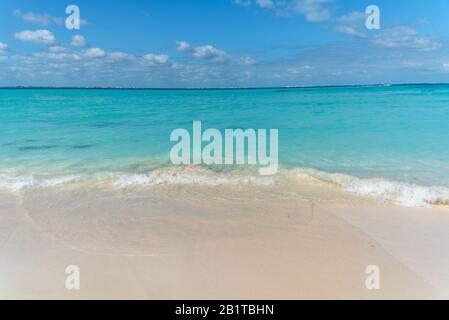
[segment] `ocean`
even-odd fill
[[[312,176],[338,185],[348,192],[395,201],[408,206],[420,206],[437,203],[444,204],[449,201],[449,85],[394,85],[380,86],[207,90],[19,89],[0,89],[0,188],[14,193],[31,188],[41,188],[96,181],[117,187],[146,186],[157,184],[204,184],[275,183],[284,176]],[[202,121],[203,127],[222,130],[232,128],[279,129],[279,154],[280,172],[276,177],[260,178],[251,167],[233,170],[217,168],[177,168],[170,164],[169,153],[173,145],[169,138],[172,131],[179,128],[191,130],[193,121]]]

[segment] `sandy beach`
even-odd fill
[[[0,299],[262,299],[414,299],[447,298],[449,294],[449,237],[446,231],[449,227],[449,211],[441,208],[406,208],[372,199],[364,199],[345,193],[330,185],[326,187],[316,181],[302,182],[300,189],[297,185],[253,187],[245,186],[165,186],[116,190],[103,188],[70,186],[24,191],[20,193],[1,193],[0,202]],[[76,264],[81,269],[81,291],[68,291],[65,286],[65,267]],[[371,265],[379,266],[381,273],[381,289],[371,291],[366,288],[366,268]]]
[[[96,1],[80,0],[70,5],[55,1],[2,1],[0,37],[0,300],[330,300],[449,300],[449,57],[448,0],[434,2],[431,7],[424,1],[412,0],[406,5],[398,1],[282,0],[164,1],[160,0]],[[216,310],[205,307],[170,310],[171,315],[213,317]],[[228,316],[261,315],[246,303],[226,312]]]

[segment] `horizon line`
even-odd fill
[[[382,87],[399,86],[422,85],[449,85],[449,82],[445,82],[441,83],[385,83],[363,84],[326,85],[286,86],[272,86],[250,87],[132,87],[110,86],[25,86],[21,85],[13,86],[0,86],[0,90],[11,89],[50,89],[83,90],[258,90],[281,89],[297,89],[320,88],[330,88],[353,87]]]

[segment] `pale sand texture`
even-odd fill
[[[374,239],[400,262],[407,266],[438,290],[439,297],[449,300],[449,210],[441,208],[436,209],[414,208],[407,208],[381,204],[354,208],[333,209],[334,214],[344,219]]]
[[[434,209],[410,210],[391,205],[380,206],[375,202],[343,196],[322,198],[311,186],[300,193],[280,193],[262,188],[251,188],[251,195],[246,187],[161,187],[156,189],[119,191],[91,188],[42,189],[0,196],[0,298],[51,299],[56,298],[73,299],[316,299],[443,298],[444,286],[438,286],[438,280],[447,281],[449,244],[446,232],[449,215]],[[81,291],[65,290],[65,267],[77,264],[81,269]],[[370,291],[365,288],[365,270],[368,265],[378,265],[381,270],[381,291]]]

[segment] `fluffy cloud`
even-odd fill
[[[343,16],[342,15],[339,19],[338,17],[338,22],[345,23],[359,23],[365,20],[367,16],[365,13],[359,11],[355,11]]]
[[[193,52],[193,56],[197,59],[206,60],[212,60],[221,61],[226,60],[227,56],[226,52],[222,51],[223,50],[218,49],[211,45],[203,45],[205,46],[200,46],[195,48]]]
[[[360,28],[355,27],[351,26],[343,25],[338,25],[332,30],[335,32],[344,34],[356,37],[358,37],[362,38],[366,36],[364,32],[360,31]]]
[[[310,22],[318,22],[327,20],[331,17],[331,13],[330,9],[325,7],[325,4],[333,2],[333,0],[296,0],[293,4],[293,8],[298,12],[305,16],[306,20]]]
[[[176,50],[181,52],[190,51],[191,49],[191,45],[188,43],[184,41],[176,41]]]
[[[59,45],[54,45],[56,46],[52,46],[48,48],[49,52],[56,53],[60,53],[69,51],[68,50],[68,49],[64,47]]]
[[[254,3],[258,6],[264,9],[268,9],[273,11],[279,15],[283,15],[300,14],[304,16],[307,21],[312,22],[319,22],[327,20],[331,17],[331,10],[325,6],[328,4],[334,2],[334,0],[255,0]],[[247,7],[251,5],[251,0],[234,0],[235,4]]]
[[[271,9],[275,8],[275,5],[273,1],[271,0],[256,0],[256,2],[260,7],[264,8]]]
[[[442,44],[435,39],[427,36],[421,35],[413,28],[408,26],[397,26],[388,28],[384,28],[380,31],[368,31],[365,26],[366,13],[361,12],[353,12],[337,19],[336,18],[337,25],[332,30],[332,31],[360,38],[364,38],[368,41],[375,45],[391,49],[414,49],[420,51],[432,51],[441,48]]]
[[[367,16],[364,12],[355,11],[341,17],[335,20],[337,24],[332,30],[332,31],[356,37],[364,38],[366,35],[365,20]]]
[[[98,48],[91,48],[87,49],[82,52],[82,56],[86,58],[102,58],[106,56],[106,52],[102,49]]]
[[[163,55],[148,55],[140,58],[124,52],[105,52],[100,49],[93,51],[66,48],[64,52],[54,46],[45,51],[29,55],[12,54],[8,56],[8,63],[0,65],[7,70],[15,70],[13,74],[17,82],[11,76],[0,78],[0,84],[37,85],[109,86],[138,87],[228,87],[317,85],[395,82],[432,81],[442,81],[447,78],[449,70],[448,50],[444,47],[440,50],[425,52],[414,50],[392,51],[380,46],[369,46],[364,42],[368,39],[350,44],[335,43],[306,49],[296,58],[286,55],[275,60],[267,59],[260,53],[261,60],[254,64],[245,56],[227,59],[225,64],[219,63],[176,62]]]
[[[90,60],[94,59],[96,64],[100,63],[100,61],[111,62],[115,62],[122,61],[127,59],[131,59],[133,56],[129,54],[122,52],[114,52],[108,53],[104,50],[100,48],[91,48],[80,51],[73,51],[69,49],[62,46],[53,46],[48,48],[48,52],[39,52],[34,54],[33,57],[37,58],[44,59],[49,62],[54,61],[64,61],[67,63],[71,61],[83,61],[87,63]]]
[[[374,38],[373,43],[387,48],[402,49],[416,49],[422,51],[433,51],[442,47],[441,43],[429,37],[419,35],[416,30],[410,27],[403,26],[396,27],[384,30],[382,33]]]
[[[118,52],[112,52],[107,54],[107,59],[110,61],[115,62],[127,60],[133,59],[133,56],[127,53],[123,52]]]
[[[188,42],[184,41],[176,41],[176,50],[180,52],[187,52],[191,54],[195,59],[202,60],[225,61],[228,57],[226,52],[222,50],[218,49],[211,45],[205,45],[194,47],[191,46]]]
[[[7,50],[8,49],[8,45],[6,43],[0,42],[0,53],[1,53]]]
[[[77,61],[81,60],[81,58],[78,54],[67,52],[54,52],[50,51],[48,52],[42,52],[36,53],[31,57],[38,59],[44,60],[47,62],[53,62],[57,61],[58,62],[62,61],[66,62],[73,61]],[[35,61],[31,61],[32,64]]]
[[[152,54],[148,54],[143,57],[145,61],[147,61],[154,65],[162,65],[167,64],[169,60],[169,56],[165,54],[158,54],[160,55]]]
[[[19,10],[18,11],[17,9],[12,12],[15,16],[20,18],[24,21],[30,23],[45,26],[53,25],[52,24],[61,26],[64,25],[65,18],[61,17],[55,17],[45,13],[35,13],[31,12],[23,13]],[[88,25],[89,23],[87,20],[81,19],[81,25]]]
[[[245,6],[245,7],[250,5],[251,4],[251,0],[233,0],[234,3],[238,5]]]
[[[36,31],[27,30],[20,32],[19,32],[14,35],[16,39],[27,42],[30,42],[43,44],[50,45],[55,43],[56,41],[54,34],[51,31],[43,29],[41,30],[34,30]]]
[[[85,37],[84,37],[80,35],[77,35],[73,36],[71,41],[71,45],[77,47],[83,47],[87,45],[87,41],[86,41]]]
[[[25,13],[23,13],[19,10],[14,10],[14,15],[21,18],[25,21],[31,23],[37,24],[45,26],[48,26],[52,24],[61,25],[63,25],[64,19],[60,17],[53,17],[47,14],[40,14],[31,12]]]

